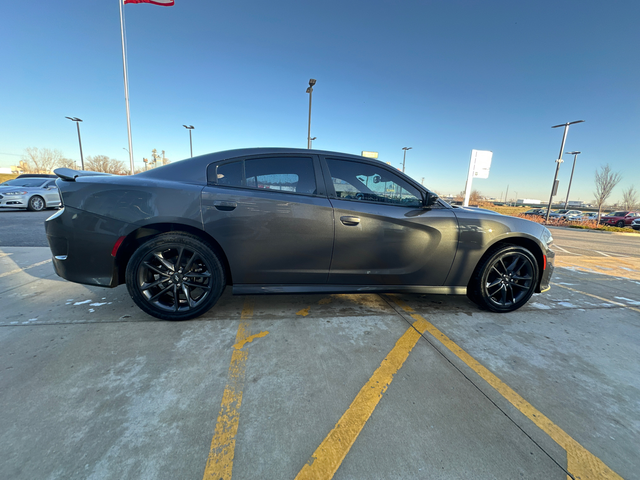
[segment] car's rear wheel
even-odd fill
[[[497,249],[485,258],[476,270],[468,286],[468,297],[480,306],[489,310],[502,313],[514,311],[524,305],[530,298],[535,290],[538,278],[538,264],[532,253],[524,247],[509,245]]]
[[[209,245],[197,237],[186,233],[168,233],[157,236],[143,244],[134,252],[127,266],[126,275],[127,288],[134,302],[145,312],[155,317],[167,320],[187,320],[201,315],[207,311],[217,302],[225,287],[225,276],[223,267],[217,255]]]
[[[622,228],[626,225],[625,224],[624,221],[618,221],[616,224],[617,227]]]
[[[29,199],[27,209],[31,211],[40,211],[44,210],[46,205],[44,200],[41,196],[34,195]]]

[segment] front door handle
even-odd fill
[[[343,225],[348,226],[354,226],[359,225],[360,222],[360,218],[355,216],[343,216],[339,218]]]
[[[231,201],[214,201],[213,204],[216,209],[223,211],[230,211],[234,210],[237,206],[237,202]]]

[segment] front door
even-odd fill
[[[329,193],[335,219],[335,243],[328,284],[380,285],[412,285],[439,286],[443,284],[448,274],[456,252],[458,232],[457,220],[450,208],[436,206],[428,209],[423,208],[421,192],[400,176],[382,165],[328,157],[326,161],[334,191]]]

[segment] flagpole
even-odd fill
[[[118,0],[119,4],[121,29],[122,45],[123,62],[124,82],[125,98],[127,119],[128,139],[130,162],[130,172],[132,176],[135,173],[134,166],[132,142],[130,116],[129,99],[128,84],[127,67],[125,43],[123,13],[123,0]]]

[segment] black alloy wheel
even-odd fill
[[[28,210],[33,211],[40,211],[44,210],[46,205],[44,199],[38,195],[34,195],[29,199],[28,204]]]
[[[218,257],[210,246],[197,237],[189,234],[174,232],[157,236],[140,246],[133,254],[127,266],[126,282],[129,293],[136,304],[145,312],[160,319],[171,320],[184,320],[194,318],[206,312],[217,302],[225,286],[224,270]]]
[[[624,228],[625,224],[624,221],[618,221],[616,225],[616,226],[620,228]]]
[[[509,245],[496,250],[485,259],[476,270],[468,286],[468,297],[482,307],[495,312],[504,313],[513,311],[524,305],[534,293],[538,279],[538,264],[531,252],[525,248],[513,245]]]

